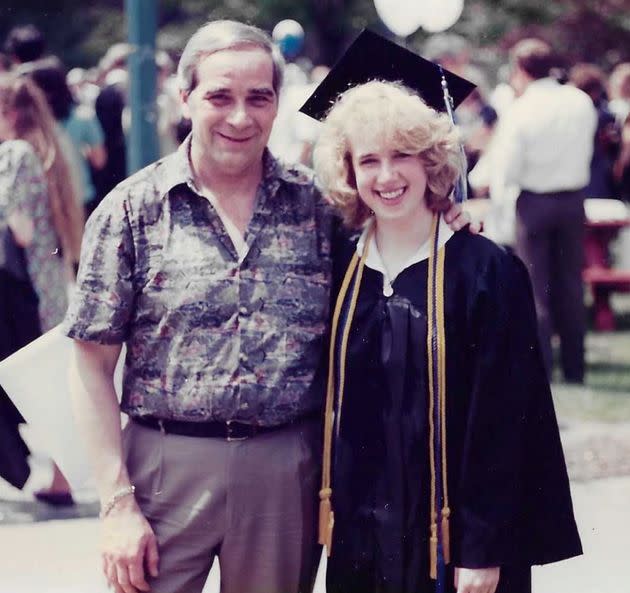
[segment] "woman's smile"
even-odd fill
[[[387,202],[400,202],[399,197],[401,199],[407,188],[405,186],[394,190],[382,191],[384,190],[376,190],[375,193],[382,199]]]

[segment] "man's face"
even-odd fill
[[[182,93],[184,112],[192,120],[193,140],[193,151],[200,155],[204,166],[212,167],[216,173],[233,176],[241,175],[261,161],[277,111],[277,97],[273,87],[273,63],[270,55],[262,49],[252,46],[244,46],[240,48],[218,51],[202,59],[197,68],[197,85],[190,93]]]

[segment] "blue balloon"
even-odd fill
[[[274,28],[272,34],[273,39],[280,49],[285,58],[290,59],[296,57],[302,49],[304,44],[304,31],[302,27],[297,21],[290,19],[286,19],[279,22]]]

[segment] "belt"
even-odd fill
[[[583,188],[579,188],[577,189],[559,190],[544,192],[538,192],[530,190],[525,189],[521,189],[521,195],[525,194],[528,195],[540,197],[579,197],[584,198],[584,193]]]
[[[139,425],[169,434],[196,437],[224,439],[228,441],[238,441],[247,439],[259,434],[269,433],[284,428],[308,418],[314,418],[320,415],[314,413],[287,424],[276,426],[263,426],[247,424],[231,420],[226,422],[193,422],[173,420],[164,420],[151,417],[131,417],[132,421]]]

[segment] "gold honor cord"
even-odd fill
[[[446,429],[446,371],[444,309],[444,280],[445,246],[437,251],[439,216],[435,215],[431,235],[431,253],[428,261],[427,306],[428,323],[427,340],[429,387],[429,424],[431,493],[430,558],[430,577],[437,579],[438,525],[436,492],[437,471],[442,477],[443,504],[441,516],[442,554],[446,564],[450,563],[450,547],[449,524],[450,510],[448,501]],[[334,410],[335,390],[335,352],[341,312],[353,277],[356,271],[347,318],[343,324],[340,355],[337,430],[339,431],[345,381],[345,364],[349,334],[355,310],[366,257],[374,226],[367,236],[361,260],[355,252],[345,274],[336,303],[333,315],[329,352],[329,365],[325,414],[323,464],[319,516],[319,543],[327,547],[327,556],[331,555],[334,515],[331,502],[332,491],[331,483],[332,443],[335,424]],[[436,469],[435,422],[435,406],[437,402],[438,409],[441,459],[441,468]],[[434,370],[437,365],[437,386],[434,380]]]
[[[374,223],[368,232],[360,260],[355,251],[347,269],[337,299],[333,315],[329,351],[329,361],[324,426],[324,443],[322,473],[322,485],[319,495],[320,499],[319,518],[319,543],[327,548],[327,556],[331,556],[332,546],[332,537],[334,525],[334,514],[331,501],[332,490],[331,485],[332,441],[335,421],[334,414],[335,384],[334,380],[335,362],[335,351],[339,322],[346,295],[352,279],[358,266],[357,272],[352,291],[350,306],[345,324],[342,329],[342,334],[339,376],[339,393],[337,427],[337,434],[339,430],[345,382],[345,364],[348,338],[358,298],[360,284],[371,238],[374,230]]]
[[[450,512],[448,491],[446,412],[446,348],[444,306],[444,279],[445,245],[438,251],[437,262],[437,289],[436,293],[437,311],[439,378],[440,384],[439,388],[440,402],[441,443],[442,453],[441,457],[442,467],[442,481],[443,503],[441,522],[442,542],[442,551],[445,564],[450,564]]]
[[[446,383],[444,309],[444,276],[445,246],[437,251],[438,237],[439,215],[436,215],[433,220],[430,256],[428,262],[427,297],[427,316],[428,320],[427,341],[429,387],[429,452],[431,483],[430,487],[431,505],[430,528],[430,577],[437,580],[437,564],[438,538],[436,485],[437,471],[441,472],[444,504],[441,513],[442,551],[445,564],[450,563],[450,544],[449,525],[450,509],[448,505],[447,467],[446,454]],[[435,436],[435,410],[436,400],[438,405],[439,429],[442,467],[438,471],[436,465]],[[434,371],[437,364],[438,385],[434,381]]]
[[[429,398],[429,410],[428,414],[429,424],[429,452],[430,474],[430,578],[437,579],[437,553],[438,545],[436,499],[435,437],[434,408],[435,404],[434,367],[433,347],[434,325],[434,306],[435,250],[435,236],[437,232],[437,215],[433,221],[431,233],[431,249],[428,264],[427,291],[427,318],[428,322],[427,333]]]

